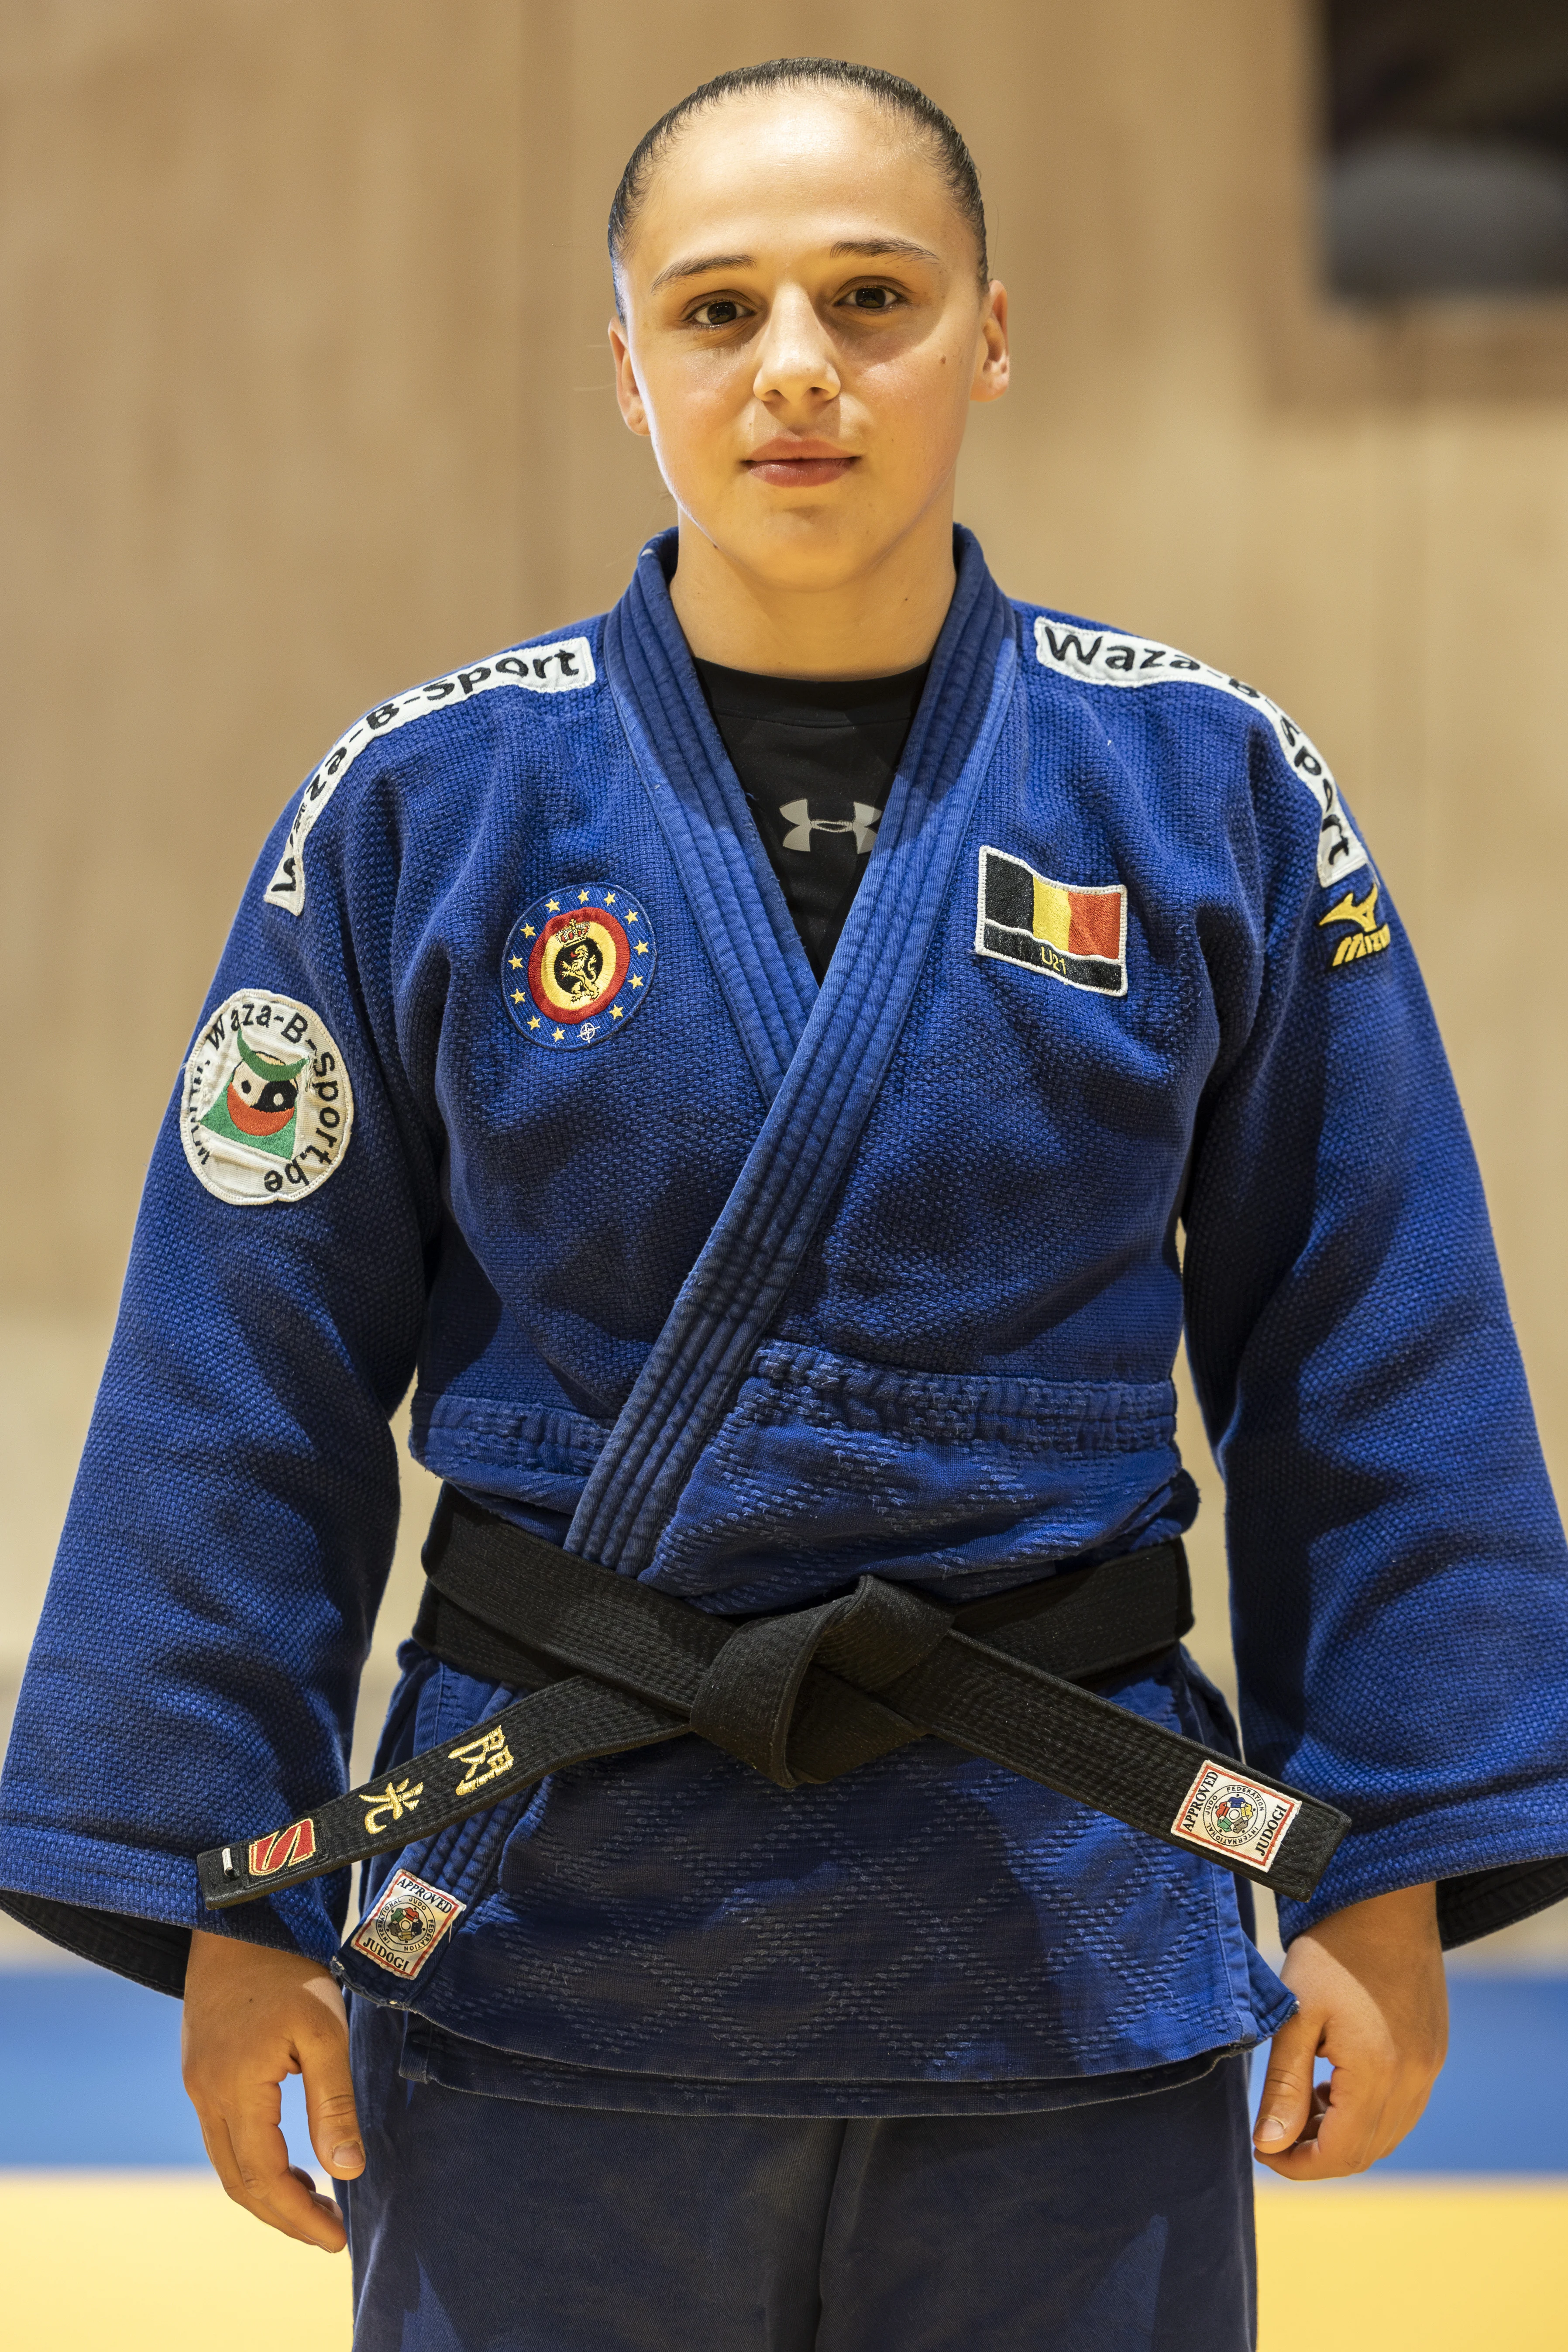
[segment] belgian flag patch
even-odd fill
[[[1127,893],[1122,884],[1074,886],[1042,876],[1022,860],[987,845],[980,848],[975,952],[1053,976],[1069,986],[1117,996],[1127,993],[1126,956]]]

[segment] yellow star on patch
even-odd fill
[[[624,1017],[623,1008],[617,1006],[612,1007],[612,1018],[618,1021]]]
[[[519,971],[521,967],[522,960],[514,955],[510,961],[511,969]]]
[[[633,988],[640,988],[643,984],[641,975],[633,973],[630,983]]]
[[[636,923],[639,919],[636,909],[628,909],[627,920],[632,923]]]
[[[644,940],[639,940],[637,944],[637,951],[640,954],[648,952],[648,942]]]
[[[563,1040],[564,1033],[563,1028],[557,1027],[553,1033],[554,1041],[559,1042]]]
[[[532,939],[535,935],[534,926],[523,925],[523,937]]]
[[[541,1024],[540,1016],[534,1015],[530,1019],[529,1026],[530,1030],[536,1030]]]
[[[616,902],[616,893],[605,893],[605,904],[607,906],[613,906]]]
[[[549,911],[559,911],[559,902],[552,898],[547,902],[547,908]]]
[[[522,992],[513,990],[511,1001],[515,1003],[520,1003],[525,1001]]]
[[[587,900],[589,894],[585,889],[580,891],[579,896],[580,903]]]

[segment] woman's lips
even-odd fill
[[[754,477],[781,488],[798,488],[820,487],[837,481],[858,461],[855,456],[838,454],[819,448],[804,451],[798,455],[771,449],[746,461],[748,470]]]

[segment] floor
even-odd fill
[[[106,2342],[122,2352],[348,2352],[347,2263],[267,2235],[204,2178],[181,2172],[0,2176],[0,2247],[6,2249],[6,2339],[29,2352],[98,2352]],[[1259,2219],[1263,2290],[1262,2352],[1563,2352],[1568,2269],[1568,2183],[1471,2182],[1311,2191],[1312,2210],[1272,2193],[1262,2200]]]

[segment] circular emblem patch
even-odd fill
[[[317,1013],[297,1001],[264,991],[244,991],[230,996],[206,1024],[192,1049],[184,1073],[181,1111],[182,1140],[192,1171],[208,1192],[237,1206],[305,1198],[330,1176],[345,1152],[353,1117],[352,1088],[337,1046]]]
[[[378,1926],[382,1934],[395,1946],[406,1950],[422,1943],[432,1929],[443,1924],[432,1907],[414,1903],[404,1903],[378,1916]]]
[[[644,902],[617,884],[562,887],[533,903],[513,926],[503,950],[501,978],[508,1011],[519,1029],[534,1043],[553,1050],[581,1050],[621,1030],[646,998],[653,979],[657,952]]]
[[[1262,1808],[1255,1798],[1233,1784],[1222,1787],[1207,1799],[1201,1809],[1204,1827],[1216,1845],[1230,1847],[1245,1844],[1253,1837],[1260,1822]]]

